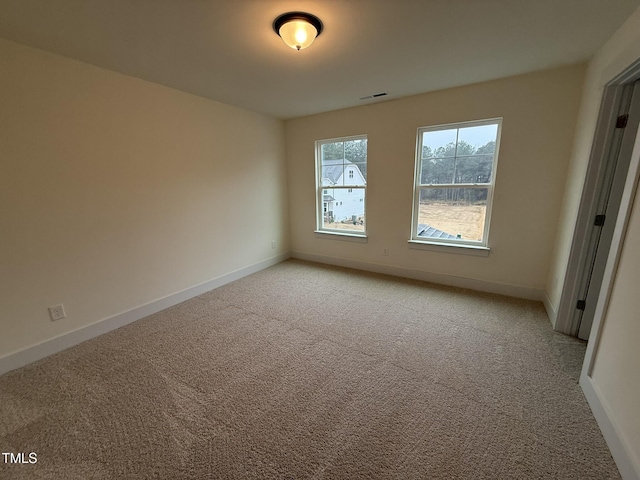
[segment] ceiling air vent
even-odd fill
[[[388,95],[387,92],[380,92],[382,93],[378,93],[362,97],[360,97],[360,100],[365,100],[377,98],[382,97]]]

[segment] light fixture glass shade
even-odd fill
[[[323,23],[319,18],[312,14],[304,12],[289,12],[281,15],[276,18],[273,23],[273,29],[282,39],[288,46],[296,50],[300,50],[308,47],[314,42],[315,38],[321,34],[323,30]]]
[[[279,35],[288,46],[294,49],[299,50],[309,47],[313,42],[318,34],[317,29],[311,24],[304,20],[297,20],[291,20],[283,24],[278,31]]]

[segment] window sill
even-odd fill
[[[445,253],[461,254],[475,256],[488,257],[490,252],[490,248],[482,246],[478,246],[461,244],[443,243],[427,242],[423,241],[409,240],[409,248],[413,249],[433,251]]]
[[[316,238],[320,238],[331,239],[361,243],[367,243],[368,239],[366,234],[361,234],[349,232],[344,233],[340,232],[333,231],[315,230],[315,234]]]

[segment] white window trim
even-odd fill
[[[368,238],[365,234],[360,234],[357,232],[353,232],[334,230],[326,230],[316,230],[314,231],[316,238],[334,239],[338,240],[355,242],[360,243],[368,243]]]
[[[322,186],[322,175],[321,146],[325,144],[358,140],[369,140],[366,134],[351,136],[319,140],[315,142],[315,147],[316,167],[315,171],[316,201],[316,228],[314,232],[318,238],[334,238],[345,237],[341,239],[352,241],[360,241],[364,238],[366,244],[368,223],[366,220],[364,226],[364,231],[336,229],[322,227],[323,207],[323,195],[324,189],[347,189],[351,190],[355,188],[364,189],[364,200],[363,205],[365,220],[367,217],[367,184],[365,179],[365,186],[355,185],[339,185]],[[367,165],[368,163],[368,151],[367,153]]]
[[[408,243],[411,249],[432,251],[444,253],[449,253],[462,254],[474,256],[488,257],[490,252],[490,248],[477,245],[442,243],[409,240]]]
[[[497,170],[502,124],[502,117],[424,127],[417,128],[414,178],[411,234],[409,241],[410,248],[438,251],[443,251],[449,253],[459,253],[482,256],[488,256],[490,249],[488,244],[490,223]],[[492,168],[491,180],[488,184],[481,183],[439,184],[420,184],[422,148],[422,133],[429,131],[435,131],[487,125],[497,124],[496,143]],[[473,188],[478,187],[487,188],[487,206],[485,214],[485,221],[482,241],[476,241],[445,239],[428,239],[416,236],[418,224],[420,188],[425,186],[439,188]]]

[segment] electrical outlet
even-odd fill
[[[272,249],[276,249],[276,242],[274,241],[272,241],[271,246]]]
[[[55,306],[51,307],[48,308],[50,317],[52,321],[55,321],[66,317],[66,315],[63,304],[60,304]]]
[[[383,256],[388,256],[389,254],[389,250],[388,248],[384,248],[383,251]]]

